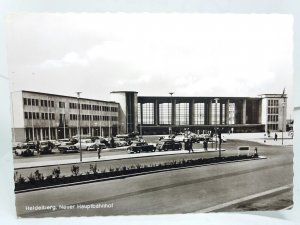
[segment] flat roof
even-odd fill
[[[21,92],[28,93],[39,94],[51,96],[58,97],[64,97],[76,99],[78,98],[74,96],[61,95],[57,94],[46,93],[42,92],[30,91],[26,90],[22,90],[20,91],[14,91],[17,92]],[[95,99],[85,98],[80,97],[80,99],[85,100],[92,101],[96,101],[100,102],[109,103],[119,104],[118,102],[112,101],[107,101]]]

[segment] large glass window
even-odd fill
[[[172,104],[170,103],[162,103],[160,104],[159,105],[159,124],[171,124],[172,116]]]
[[[188,125],[189,123],[189,103],[177,103],[176,106],[176,124],[179,125]]]
[[[225,116],[226,106],[225,104],[222,104],[222,119],[221,124],[226,124],[226,120]]]
[[[212,124],[220,124],[220,103],[212,103],[211,112],[211,120]]]
[[[235,103],[229,103],[229,116],[228,114],[229,118],[229,124],[235,124]]]
[[[138,103],[138,111],[137,109],[138,113],[138,124],[141,124],[141,103]]]
[[[154,103],[145,103],[143,105],[142,103],[142,108],[143,114],[142,112],[143,119],[142,117],[143,121],[143,124],[154,124]]]
[[[194,106],[194,124],[197,125],[201,124],[205,124],[205,104],[203,103],[195,103]]]

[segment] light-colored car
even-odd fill
[[[128,142],[123,138],[114,138],[115,145],[118,147],[127,146],[128,144]]]
[[[15,149],[15,155],[18,156],[33,156],[34,154],[35,149],[36,151],[36,145],[33,143],[24,143],[17,147],[19,148]]]
[[[91,139],[82,139],[81,141],[81,147],[80,144],[79,142],[74,145],[79,149],[80,149],[80,146],[82,151],[83,150],[87,150],[87,152],[90,148],[91,147],[95,144]]]
[[[65,144],[63,145],[58,146],[58,150],[62,153],[77,152],[79,152],[79,149],[71,142],[65,142],[67,143],[63,143]]]

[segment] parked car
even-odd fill
[[[97,139],[93,144],[93,145],[88,146],[87,150],[90,151],[95,151],[99,148],[101,149],[105,149],[106,147],[107,146],[103,143],[101,143],[100,139]]]
[[[61,143],[59,141],[55,140],[48,140],[53,144],[54,148],[55,148],[61,145]]]
[[[79,142],[74,145],[79,149],[80,149],[80,146],[82,150],[86,150],[88,151],[90,146],[94,145],[94,141],[93,143],[91,139],[81,139],[81,147]]]
[[[173,139],[161,139],[163,140],[159,141],[156,148],[158,149],[156,150],[162,151],[162,150],[166,151],[171,150],[180,150],[182,149],[182,145],[181,142],[174,141]]]
[[[33,143],[24,143],[20,145],[15,149],[15,155],[18,156],[33,156],[34,154],[35,149],[36,151],[36,145]]]
[[[155,152],[156,150],[155,144],[149,144],[146,142],[135,142],[133,143],[132,143],[130,147],[127,148],[127,152],[129,153],[133,153],[148,152]]]
[[[129,145],[128,144],[128,142],[123,138],[114,138],[114,140],[116,147],[121,147]]]
[[[79,149],[71,142],[67,142],[63,145],[58,146],[58,150],[62,153],[75,152],[79,152]]]
[[[50,141],[40,141],[40,145],[39,150],[41,154],[52,153],[52,149],[56,146]]]
[[[57,141],[61,144],[59,145],[65,145],[65,144],[70,142],[70,140],[68,139],[60,139]]]

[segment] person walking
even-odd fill
[[[36,146],[36,150],[38,155],[40,154],[40,143],[38,139]]]
[[[98,159],[100,159],[101,155],[101,148],[98,144],[97,149]]]
[[[208,143],[206,139],[204,139],[203,143],[203,147],[205,151],[207,151]]]
[[[190,152],[194,153],[193,148],[193,143],[191,139],[189,139],[189,153],[192,153]]]
[[[274,141],[277,141],[277,133],[275,133],[274,137]]]

